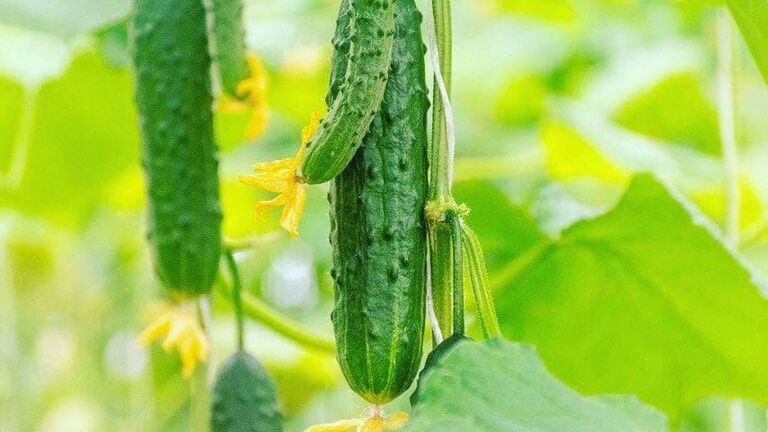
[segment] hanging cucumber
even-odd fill
[[[391,69],[381,110],[375,117],[363,145],[340,175],[334,179],[329,196],[331,203],[331,239],[334,265],[332,275],[335,281],[335,307],[332,317],[334,325],[340,366],[351,388],[371,403],[382,404],[394,399],[410,386],[420,364],[424,323],[425,301],[426,233],[423,212],[427,190],[426,133],[426,115],[428,108],[424,64],[425,49],[420,34],[421,17],[413,0],[395,0],[396,32]],[[334,62],[344,61],[344,50],[337,50]]]
[[[337,85],[338,93],[320,127],[308,144],[307,152],[300,170],[305,182],[311,184],[324,183],[336,177],[348,164],[361,144],[381,104],[388,77],[392,56],[395,24],[393,0],[349,0],[350,31],[346,36],[338,33],[334,43],[339,48],[346,50],[345,45],[349,45],[348,54],[343,55],[346,60],[346,71],[342,85]],[[334,65],[334,71],[341,65]],[[340,21],[344,22],[343,13]]]
[[[133,53],[136,78],[136,97],[143,140],[143,165],[148,185],[149,209],[149,237],[157,276],[172,293],[185,296],[208,293],[217,273],[220,251],[220,227],[222,216],[219,203],[218,168],[217,149],[213,136],[210,68],[205,9],[201,0],[135,0],[133,20]]]
[[[210,0],[210,8],[213,50],[220,77],[223,90],[231,97],[240,97],[237,90],[239,84],[250,77],[250,71],[247,60],[247,51],[245,43],[245,33],[243,23],[243,0]]]
[[[278,403],[276,390],[267,372],[257,359],[244,351],[244,320],[241,296],[241,282],[237,265],[232,252],[228,250],[224,252],[226,261],[232,279],[232,294],[237,326],[238,351],[226,360],[218,371],[213,389],[211,413],[211,432],[283,432],[283,418]]]
[[[254,357],[243,351],[239,351],[226,360],[217,374],[213,390],[213,400],[211,420],[211,432],[281,432],[283,428],[283,419],[278,405],[275,388],[265,369]]]

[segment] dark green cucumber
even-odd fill
[[[213,50],[221,81],[222,90],[232,97],[239,97],[237,90],[237,85],[251,76],[247,60],[247,51],[245,43],[245,34],[243,22],[243,0],[210,0],[210,8]]]
[[[426,231],[423,210],[427,193],[426,116],[428,105],[424,64],[425,51],[420,32],[421,17],[413,0],[395,0],[397,23],[391,70],[381,110],[376,116],[363,145],[340,175],[333,180],[329,197],[331,204],[331,241],[333,248],[333,277],[335,281],[335,308],[332,314],[340,366],[351,388],[369,402],[382,405],[403,393],[412,383],[421,361],[425,306]],[[335,61],[343,60],[343,52],[337,52]]]
[[[256,359],[245,352],[241,351],[236,353],[224,362],[217,374],[212,395],[211,432],[283,432],[283,419],[278,402],[275,388],[265,369]]]
[[[307,152],[301,168],[301,175],[306,183],[315,184],[327,182],[337,176],[348,164],[361,144],[382,101],[392,57],[393,41],[395,30],[393,0],[350,0],[348,4],[350,11],[350,31],[348,37],[341,39],[337,38],[335,43],[339,45],[349,44],[344,81],[338,88],[338,94],[316,133],[308,144]]]
[[[137,103],[143,140],[143,165],[146,175],[149,203],[149,238],[153,254],[156,273],[165,286],[175,294],[196,295],[209,292],[217,273],[220,251],[220,226],[222,217],[219,201],[217,149],[213,135],[211,82],[205,8],[200,0],[135,0],[132,21],[132,39]]]

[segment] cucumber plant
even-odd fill
[[[338,92],[318,130],[307,145],[307,150],[299,173],[307,184],[324,183],[336,177],[348,164],[361,144],[382,101],[391,64],[395,29],[395,8],[392,0],[352,0],[343,4],[339,22],[344,25],[349,21],[349,31],[338,33],[334,44],[345,52],[343,63],[333,66],[334,71],[345,67],[344,80],[334,85]]]
[[[344,170],[333,180],[329,197],[331,204],[331,238],[334,267],[332,273],[335,283],[335,308],[332,315],[337,341],[339,363],[351,388],[371,403],[382,404],[394,399],[409,387],[420,365],[425,306],[426,233],[423,212],[427,191],[426,118],[428,108],[423,57],[425,50],[420,31],[421,15],[413,0],[396,0],[394,4],[396,23],[394,51],[383,102],[361,147]],[[339,85],[339,64],[347,58],[344,42],[336,44],[329,101],[336,103],[345,89]],[[346,5],[342,3],[336,41],[345,41],[344,32],[355,30],[346,26]]]

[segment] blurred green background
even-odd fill
[[[549,368],[566,383],[585,393],[636,393],[645,402],[665,411],[677,429],[728,430],[727,398],[740,397],[768,403],[767,329],[768,307],[758,293],[768,265],[768,90],[738,33],[734,28],[736,127],[740,156],[740,240],[726,249],[719,240],[726,204],[717,103],[717,3],[695,0],[455,0],[454,106],[458,127],[457,196],[475,210],[467,220],[483,241],[505,336],[536,345]],[[0,0],[0,431],[187,431],[190,385],[180,378],[177,356],[136,347],[134,340],[161,298],[144,242],[144,198],[125,19],[130,9],[129,0]],[[248,45],[269,67],[271,120],[266,135],[251,143],[240,140],[248,115],[217,115],[217,133],[221,151],[225,235],[230,239],[256,238],[257,247],[238,256],[248,291],[321,335],[331,336],[332,283],[328,275],[330,255],[325,187],[313,187],[298,241],[277,229],[277,212],[258,222],[253,217],[253,202],[268,197],[237,183],[254,161],[291,156],[310,113],[324,107],[336,0],[249,0],[246,7]],[[311,424],[356,416],[366,405],[347,388],[333,356],[303,348],[249,321],[246,347],[263,361],[277,381],[290,432]],[[234,322],[227,300],[212,298],[214,365],[234,350]],[[587,248],[597,241],[636,245],[633,249],[603,255]],[[631,183],[630,193],[606,219],[563,232],[570,224],[610,211]],[[762,412],[748,408],[745,422],[764,429]],[[632,176],[647,171],[677,192],[670,195],[654,178]],[[540,256],[544,238],[558,244]],[[394,405],[407,407],[407,396]]]

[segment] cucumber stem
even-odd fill
[[[455,146],[455,135],[452,110],[450,103],[450,90],[452,78],[452,41],[451,8],[450,0],[432,0],[432,7],[427,9],[426,25],[430,59],[434,73],[433,90],[431,145],[429,159],[430,201],[427,205],[427,217],[429,221],[430,239],[430,283],[427,296],[433,300],[428,305],[432,309],[427,313],[437,319],[442,335],[446,334],[458,325],[451,319],[460,313],[463,317],[463,309],[458,312],[454,306],[457,300],[452,298],[455,288],[451,287],[451,273],[456,265],[451,265],[452,257],[446,256],[453,246],[450,236],[447,217],[449,209],[456,207],[452,194],[453,159]],[[460,240],[457,254],[461,256]],[[447,260],[442,259],[445,255]]]
[[[237,346],[239,351],[244,351],[244,322],[241,292],[242,285],[237,264],[232,251],[228,249],[224,252],[227,265],[232,281],[232,301],[234,306],[236,318]]]
[[[450,0],[432,0],[432,16],[428,18],[428,36],[431,47],[430,53],[434,71],[433,90],[432,133],[430,162],[431,194],[431,200],[450,200],[452,187],[453,155],[455,147],[455,136],[452,111],[450,103],[452,76],[452,40],[451,7]]]
[[[192,432],[205,432],[209,430],[210,424],[210,396],[208,383],[210,369],[208,365],[211,359],[209,355],[208,361],[201,362],[196,368],[189,383],[190,389],[190,419]],[[199,322],[209,341],[211,340],[209,327],[205,307],[202,298],[196,304],[196,310]]]
[[[323,353],[334,354],[336,350],[334,342],[332,340],[313,334],[299,323],[292,320],[271,307],[259,299],[245,292],[240,295],[243,312],[243,316],[247,316],[254,320],[259,322],[276,333],[304,347],[316,350]],[[215,287],[224,298],[229,299],[233,298],[228,284],[220,279],[216,283]]]
[[[453,334],[463,336],[465,332],[464,307],[463,272],[462,230],[462,223],[461,216],[453,210],[446,213],[446,221],[450,227],[453,257],[453,265],[452,269],[453,275],[453,302],[452,306],[453,310]]]

